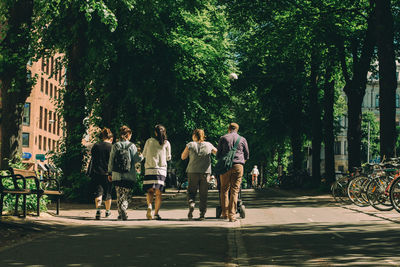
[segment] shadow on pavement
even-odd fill
[[[169,225],[159,225],[155,227],[132,227],[114,225],[113,227],[101,226],[85,226],[66,228],[51,237],[37,239],[26,244],[20,245],[15,249],[0,252],[0,266],[119,266],[222,266],[228,261],[227,252],[226,236],[228,229],[199,227],[177,227]]]
[[[251,265],[297,266],[299,265],[310,266],[357,266],[361,265],[372,266],[397,265],[400,263],[400,256],[398,253],[398,246],[400,243],[400,236],[397,235],[398,229],[389,224],[337,225],[317,225],[309,223],[310,224],[292,224],[257,227],[248,227],[242,230],[242,234],[243,240],[246,245],[247,252]]]

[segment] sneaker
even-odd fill
[[[96,217],[95,215],[96,220],[100,220],[101,216],[101,213],[99,209],[96,213]]]
[[[154,217],[155,220],[162,220],[161,216],[159,214],[155,214]]]
[[[149,207],[147,209],[146,217],[148,220],[152,220],[153,219],[152,210],[152,209],[153,208]]]
[[[109,210],[105,212],[105,216],[106,218],[111,216],[111,211]]]
[[[117,220],[127,220],[128,218],[128,216],[126,215],[124,216],[118,215]]]
[[[201,221],[205,220],[205,215],[201,213],[199,219]]]
[[[188,218],[190,221],[193,217],[193,212],[195,207],[195,203],[193,202],[192,201],[189,205],[189,209]]]

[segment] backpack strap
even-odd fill
[[[130,141],[128,145],[125,149],[127,150],[134,144],[131,142]]]
[[[234,145],[232,149],[232,150],[236,151],[237,149],[237,147],[240,141],[241,137],[242,136],[239,136]]]

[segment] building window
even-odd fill
[[[340,141],[336,141],[334,145],[334,154],[337,155],[342,155],[341,147],[341,143]]]
[[[51,75],[53,75],[54,67],[54,59],[55,58],[51,57]]]
[[[47,58],[46,61],[46,74],[49,74],[49,58]]]
[[[42,60],[42,64],[41,69],[44,73],[45,69],[45,59],[43,56]]]
[[[23,119],[23,125],[28,126],[30,125],[30,103],[26,103],[24,104]]]
[[[56,132],[56,123],[55,125],[56,121],[56,112],[54,112],[53,115],[53,134],[57,133]]]
[[[344,166],[343,165],[339,165],[338,167],[338,171],[342,172],[343,174],[344,170]]]
[[[57,99],[57,86],[54,86],[54,98]]]
[[[59,60],[57,57],[55,60],[55,73],[54,78],[57,82],[58,78],[59,66]]]
[[[45,136],[43,139],[43,150],[46,151],[47,151],[47,139]]]
[[[344,151],[343,151],[345,156],[346,154],[347,156],[347,149],[348,151],[347,146],[347,141],[344,141]]]
[[[60,116],[57,116],[58,120],[57,121],[57,135],[60,136]]]
[[[39,135],[39,147],[38,145],[40,151],[42,148],[42,137],[43,136]]]
[[[39,120],[39,129],[42,129],[43,115],[43,107],[40,107]]]
[[[48,94],[48,82],[46,79],[45,93],[47,96]]]
[[[396,94],[396,108],[400,108],[400,98],[399,94]]]
[[[51,128],[53,123],[52,116],[52,111],[49,111],[49,132],[51,133],[52,132],[52,128]]]
[[[378,108],[379,106],[379,95],[378,93],[375,97],[375,107]]]
[[[44,86],[44,81],[43,77],[41,78],[40,91],[43,92]]]
[[[50,98],[54,97],[53,96],[53,85],[54,84],[50,83]]]
[[[54,139],[52,142],[52,147],[53,151],[54,151],[58,150],[56,148],[56,143]]]
[[[24,133],[23,131],[22,136],[22,146],[25,147],[29,147],[29,133]]]
[[[47,117],[48,113],[47,109],[44,109],[44,130],[47,131]]]
[[[49,137],[48,142],[48,150],[52,150],[51,147],[51,140]]]

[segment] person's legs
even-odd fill
[[[117,200],[117,202],[118,212],[122,220],[126,220],[127,218],[127,213],[126,213],[128,206],[128,198],[130,189],[122,187],[116,186]]]
[[[188,173],[188,187],[187,191],[188,197],[188,201],[189,209],[188,218],[191,219],[193,218],[193,213],[195,205],[195,200],[198,188],[199,180],[198,174],[194,173]]]
[[[98,220],[100,219],[101,215],[101,213],[102,197],[104,193],[104,190],[101,181],[101,177],[100,175],[96,175],[93,177],[94,185],[94,191],[96,214],[95,218]]]
[[[111,208],[111,204],[112,200],[110,199],[104,201],[106,210],[109,211]]]
[[[154,188],[149,188],[151,189],[148,189],[146,197],[147,205],[147,211],[146,215],[147,219],[151,220],[153,218],[152,211],[152,206],[154,195]]]
[[[220,193],[221,211],[222,209],[221,217],[223,218],[227,218],[228,214],[229,196],[230,182],[230,178],[231,170],[229,170],[229,171],[225,173],[220,175],[220,180],[221,184]]]
[[[243,165],[239,164],[234,164],[231,170],[232,170],[230,184],[230,188],[231,192],[230,197],[228,211],[229,209],[229,213],[228,215],[230,220],[232,221],[235,219],[237,206],[238,194],[240,189],[243,173]]]
[[[158,215],[161,205],[162,201],[162,194],[161,190],[156,189],[155,192],[155,210],[154,214],[155,216]]]
[[[95,205],[96,209],[100,209],[102,202],[102,196],[99,196],[95,198]]]
[[[201,174],[199,184],[200,203],[199,205],[200,215],[200,219],[203,219],[207,210],[207,206],[208,188],[208,179],[210,175],[211,174]]]
[[[108,180],[107,176],[104,176],[104,186],[103,184],[104,192],[104,200],[106,211],[105,216],[108,217],[111,215],[110,208],[111,210],[111,204],[112,198],[111,194],[112,188],[112,183],[108,181]]]
[[[195,173],[188,173],[188,187],[187,191],[188,197],[188,203],[195,202],[195,199],[196,197],[199,184],[199,175]]]

